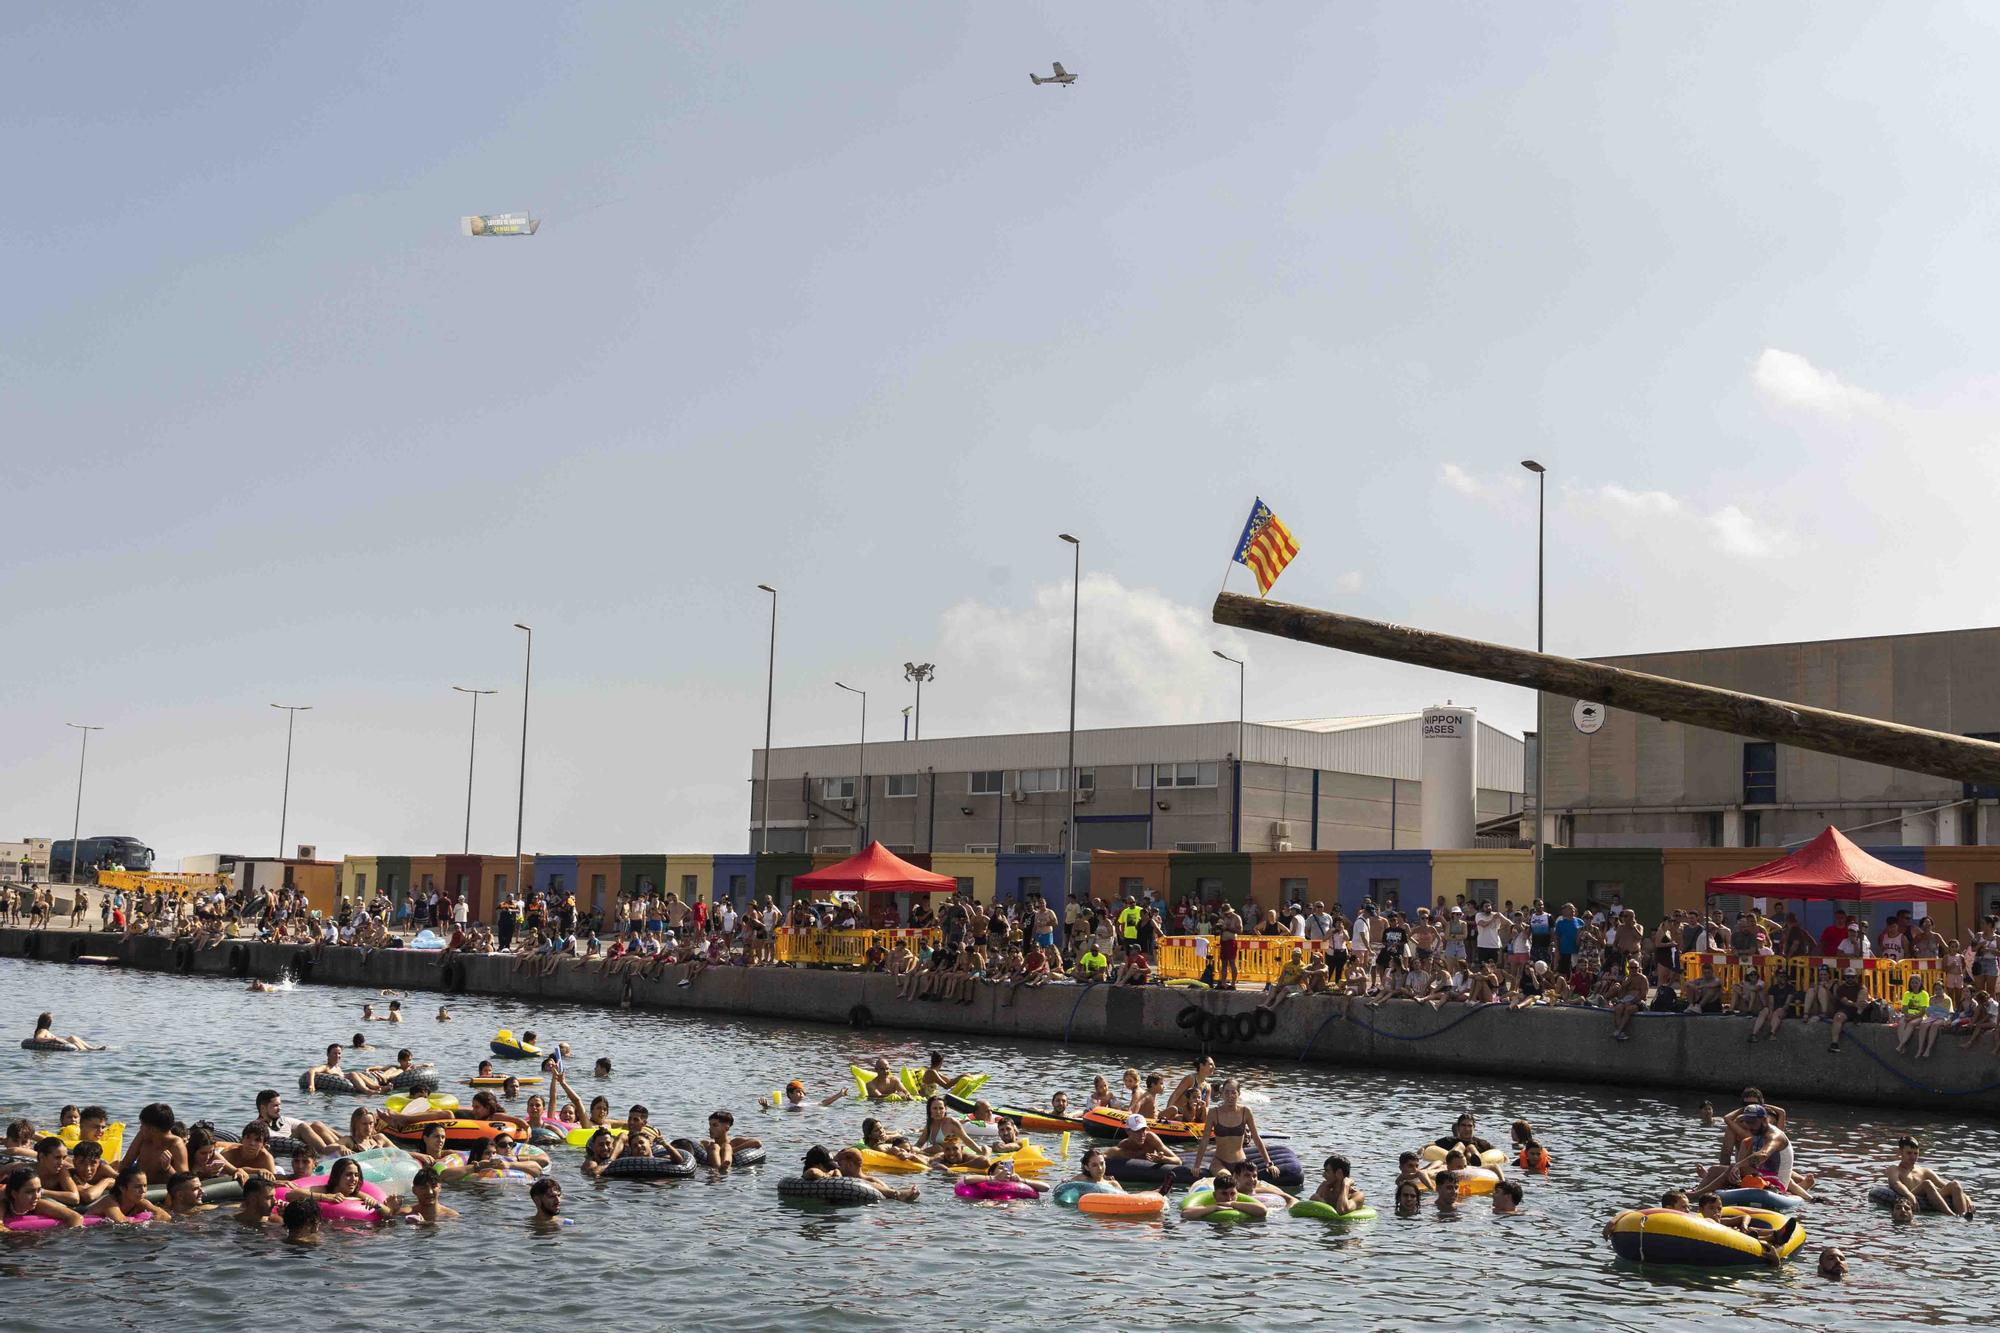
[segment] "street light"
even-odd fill
[[[1068,903],[1075,893],[1076,807],[1076,774],[1075,751],[1078,642],[1078,630],[1080,615],[1080,539],[1068,533],[1058,533],[1059,539],[1073,546],[1073,593],[1068,735],[1068,765],[1065,784],[1068,792],[1068,817],[1065,842],[1065,868],[1064,903]]]
[[[1536,732],[1537,736],[1535,786],[1534,853],[1535,899],[1544,902],[1545,820],[1544,776],[1547,739],[1543,715],[1543,691],[1536,689]],[[1537,476],[1537,629],[1536,648],[1539,653],[1544,650],[1544,623],[1545,595],[1544,572],[1545,490],[1546,468],[1534,459],[1524,459],[1520,465]]]
[[[470,695],[472,699],[471,734],[468,755],[468,776],[465,829],[464,852],[469,854],[469,835],[473,794],[474,758],[476,751],[477,717],[479,696],[496,694],[498,690],[469,688],[453,685],[452,690]]]
[[[531,678],[533,630],[529,626],[516,622],[513,626],[527,634],[524,658],[523,693],[523,718],[520,741],[519,772],[517,792],[517,817],[516,850],[511,891],[525,900],[525,891],[522,884],[526,746],[528,731],[529,687]]]
[[[1230,656],[1219,650],[1212,650],[1213,656],[1239,667],[1239,712],[1234,781],[1234,823],[1232,831],[1232,852],[1240,851],[1245,722],[1244,704],[1246,685],[1247,669],[1244,661]]]
[[[769,821],[771,786],[770,781],[770,759],[772,740],[772,715],[774,691],[775,648],[778,602],[778,589],[766,584],[758,584],[758,589],[771,594],[770,629],[769,651],[767,661],[767,698],[765,739],[762,764],[761,854],[769,854]]]
[[[910,739],[910,727],[912,711],[912,706],[903,706],[900,711],[903,719],[903,730],[902,739],[906,741]]]
[[[934,664],[905,663],[905,678],[915,683],[916,688],[915,705],[915,738],[921,739],[921,691],[923,683],[934,678],[935,672]]]
[[[285,840],[288,815],[289,773],[292,755],[294,726],[297,712],[311,710],[312,706],[291,706],[272,704],[272,708],[288,712],[286,761],[285,762],[283,792],[281,803],[281,822],[278,858],[281,862],[285,859]]]
[[[866,702],[867,692],[836,681],[836,686],[847,692],[855,693],[861,697],[861,727],[858,751],[858,792],[862,806],[862,818],[861,829],[863,838],[868,837],[869,821],[869,805],[865,762]],[[864,849],[857,847],[857,851]]]
[[[80,854],[80,813],[88,738],[90,731],[105,729],[101,726],[65,722],[67,726],[77,729],[82,733],[80,752],[76,802],[69,862],[68,883],[74,887]]]

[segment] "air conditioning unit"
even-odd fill
[[[1019,788],[1012,790],[1012,798],[1013,802],[1018,803],[1024,802],[1027,798],[1027,793]]]
[[[1293,843],[1288,839],[1280,839],[1275,844],[1275,851],[1282,853],[1293,851]]]
[[[1095,796],[1095,788],[1079,788],[1076,793],[1076,801],[1080,804],[1086,804],[1092,802]]]
[[[1291,830],[1287,821],[1273,821],[1271,828],[1271,835],[1274,840],[1288,840],[1291,836]]]
[[[855,807],[856,803],[855,798],[841,798],[836,803],[841,810],[851,812]]]

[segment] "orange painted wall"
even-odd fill
[[[1250,852],[1250,894],[1257,903],[1268,909],[1281,903],[1282,880],[1303,878],[1306,882],[1306,903],[1325,902],[1330,908],[1338,905],[1338,851],[1323,850],[1268,853]]]
[[[1090,890],[1092,898],[1113,904],[1120,898],[1120,879],[1137,878],[1160,899],[1165,900],[1169,886],[1169,852],[1146,850],[1113,851],[1092,851],[1090,865]]]

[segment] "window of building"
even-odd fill
[[[1215,762],[1183,762],[1135,766],[1133,772],[1135,789],[1213,787],[1217,786],[1218,766]]]
[[[1037,875],[1022,875],[1019,880],[1019,894],[1022,899],[1028,899],[1042,894],[1042,877]]]
[[[985,844],[964,844],[964,851],[969,854],[995,854],[999,851],[997,844]]]
[[[890,798],[911,798],[917,796],[918,786],[918,777],[914,774],[892,774],[885,777],[885,795]]]
[[[1368,882],[1368,895],[1374,902],[1379,912],[1400,906],[1400,878],[1371,878]]]
[[[357,897],[365,897],[367,889],[367,877],[366,872],[357,872],[355,876],[355,888]]]
[[[1076,772],[1077,784],[1077,791],[1094,791],[1094,769],[1084,768],[1078,768]]]
[[[822,799],[830,801],[837,800],[852,800],[856,794],[856,779],[853,777],[821,778]]]
[[[1745,742],[1743,748],[1743,803],[1748,804],[1771,804],[1777,801],[1777,748],[1774,742]]]
[[[560,895],[566,893],[566,876],[561,873],[552,873],[549,877],[549,887],[551,892]]]
[[[1467,898],[1473,902],[1483,902],[1490,901],[1497,904],[1499,900],[1499,880],[1490,878],[1469,878],[1465,881]]]
[[[466,873],[460,873],[457,878],[457,893],[464,894],[470,891],[470,875]]]
[[[1018,843],[1013,845],[1012,851],[1016,854],[1047,854],[1051,849],[1045,844],[1024,844]]]
[[[1218,877],[1197,877],[1195,884],[1196,896],[1198,900],[1206,902],[1217,901],[1223,897],[1223,889],[1222,880]]]
[[[1136,899],[1144,893],[1146,886],[1142,877],[1120,877],[1119,882],[1119,890],[1121,897],[1130,896]]]
[[[852,850],[851,845],[845,843],[839,844],[823,843],[816,846],[815,851],[819,853],[849,855]]]
[[[969,774],[968,792],[973,795],[998,795],[1004,790],[1004,772],[1000,770],[974,771]]]
[[[683,901],[691,901],[698,896],[698,876],[691,874],[683,874],[680,881]]]
[[[1019,772],[1018,777],[1021,791],[1025,793],[1058,792],[1065,790],[1062,784],[1063,769],[1055,768],[1045,769],[1024,769]]]
[[[1624,901],[1625,884],[1621,881],[1597,880],[1586,880],[1586,901],[1607,908],[1622,908]]]
[[[970,877],[955,877],[955,882],[958,892],[970,895],[974,888],[974,880]]]
[[[914,844],[905,843],[884,843],[885,850],[900,855],[914,853]]]
[[[1724,820],[1721,812],[1707,812],[1699,815],[1703,845],[1717,847],[1723,846],[1724,830]]]
[[[591,890],[593,899],[597,901],[603,901],[605,889],[605,874],[593,874],[591,878]],[[504,892],[504,879],[501,885]]]
[[[1212,842],[1175,842],[1173,850],[1179,852],[1216,852],[1220,844]]]
[[[426,892],[433,891],[436,887],[432,874],[427,873],[422,875],[422,887]],[[291,869],[288,865],[286,869],[286,882],[289,887],[290,881]]]
[[[732,899],[740,900],[747,893],[748,879],[745,875],[736,874],[730,876],[730,892]]]
[[[1310,891],[1308,879],[1288,877],[1280,879],[1280,902],[1287,903],[1307,900]]]
[[[1741,817],[1743,845],[1747,847],[1761,846],[1761,833],[1762,811],[1744,811]]]
[[[1975,887],[1975,899],[1981,917],[2000,913],[2000,883],[1992,882],[1976,882]]]
[[[495,889],[497,897],[504,897],[507,892],[508,877],[505,873],[495,875]],[[428,888],[429,877],[425,876],[426,884]]]

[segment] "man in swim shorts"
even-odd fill
[[[322,1152],[331,1150],[339,1146],[339,1135],[329,1126],[320,1122],[303,1120],[283,1115],[280,1092],[267,1088],[257,1095],[256,1106],[258,1119],[264,1122],[270,1137],[289,1137]]]
[[[1214,923],[1219,942],[1217,985],[1218,989],[1235,989],[1239,979],[1238,964],[1239,942],[1238,937],[1243,928],[1243,920],[1234,906],[1225,902]]]
[[[1914,1207],[1926,1211],[1947,1213],[1969,1219],[1974,1213],[1973,1202],[1960,1183],[1943,1177],[1929,1167],[1919,1164],[1920,1146],[1915,1137],[1905,1136],[1897,1141],[1898,1158],[1887,1170],[1887,1182],[1900,1200],[1907,1200]]]

